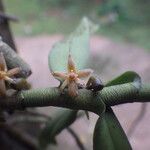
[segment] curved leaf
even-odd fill
[[[132,150],[132,149],[128,140],[119,122],[116,117],[111,108],[107,108],[106,112],[101,115],[103,116],[100,116],[96,124],[94,132],[93,145],[93,150]]]
[[[0,39],[0,53],[3,53],[4,56],[6,61],[7,67],[10,69],[18,67],[22,70],[20,72],[17,76],[19,77],[26,78],[31,75],[32,72],[30,66],[16,53],[9,45],[2,41],[1,37]]]
[[[90,30],[93,29],[95,27],[87,18],[83,18],[79,26],[78,27],[66,40],[59,42],[53,46],[52,50],[50,51],[48,59],[49,63],[49,67],[51,71],[67,71],[67,65],[69,50],[70,50],[72,56],[78,69],[82,69],[86,65],[89,55],[89,43],[90,33],[94,30]]]
[[[134,86],[139,89],[141,86],[141,79],[139,75],[135,72],[131,71],[128,71],[126,72],[112,80],[108,82],[105,86],[105,87],[110,86],[121,84],[123,84],[133,82]]]
[[[39,136],[39,144],[42,149],[44,149],[48,146],[47,145],[51,143],[56,144],[55,136],[58,134],[64,129],[70,125],[75,121],[77,115],[77,111],[73,111],[73,110],[66,109],[61,111],[57,114],[56,115],[56,116],[48,121],[46,125],[41,132]]]
[[[63,72],[67,71],[67,66],[69,51],[70,50],[72,56],[78,69],[80,69],[84,68],[87,62],[89,55],[89,43],[90,33],[91,33],[95,30],[96,26],[86,18],[83,18],[80,24],[76,30],[65,40],[54,45],[48,56],[49,67],[51,71],[54,71]],[[55,140],[55,136],[72,123],[76,118],[77,111],[76,111],[66,110],[68,111],[63,111],[61,114],[57,115],[54,119],[49,121],[44,129],[43,129],[39,138],[39,140],[41,147],[45,147],[50,143],[54,142]]]

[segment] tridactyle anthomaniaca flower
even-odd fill
[[[9,70],[7,68],[6,62],[4,56],[2,52],[0,54],[0,96],[6,96],[6,90],[5,81],[9,82],[10,83],[15,83],[15,80],[11,78],[13,76],[19,73],[20,72],[20,68],[17,67]]]
[[[78,71],[73,60],[70,53],[69,52],[68,61],[68,71],[67,73],[57,72],[53,72],[52,75],[57,79],[61,79],[63,82],[60,87],[61,90],[64,90],[67,86],[68,88],[68,94],[73,97],[77,96],[78,94],[78,88],[85,88],[86,84],[87,83],[83,80],[81,79],[85,79],[88,78],[91,74],[92,72],[93,74],[93,70],[89,69],[79,70]]]

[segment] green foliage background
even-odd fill
[[[150,45],[149,41],[150,37],[150,32],[149,28],[150,22],[150,10],[149,8],[150,4],[150,0],[102,0],[78,0],[74,1],[68,0],[32,0],[28,1],[24,0],[4,0],[5,5],[8,13],[16,15],[20,18],[20,22],[16,24],[12,23],[13,30],[15,34],[23,36],[27,36],[43,34],[53,34],[58,33],[67,34],[71,32],[73,28],[75,28],[81,18],[86,15],[91,17],[95,21],[101,24],[101,27],[98,33],[109,37],[113,37],[113,40],[127,42],[136,44],[150,50]],[[118,17],[115,22],[105,23],[101,23],[102,18],[107,17],[107,15],[113,13],[117,13]]]

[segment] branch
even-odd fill
[[[15,16],[7,14],[3,13],[5,12],[0,12],[0,18],[1,18],[12,21],[17,22],[20,20]]]
[[[112,106],[121,104],[125,103],[142,102],[150,102],[150,85],[142,85],[141,89],[140,90],[136,88],[134,84],[130,83],[119,85],[114,86],[106,87],[101,91],[97,93],[94,93],[91,91],[84,89],[79,90],[79,94],[77,97],[73,98],[69,97],[66,90],[63,94],[62,94],[59,88],[55,88],[35,89],[19,92],[16,97],[12,98],[1,99],[0,102],[0,108],[5,109],[11,109],[9,108],[16,109],[22,109],[26,107],[37,107],[50,106],[63,107],[78,110],[87,110],[95,113],[98,114],[104,109],[103,105],[103,101],[104,102],[106,106]]]

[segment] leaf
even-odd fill
[[[48,59],[49,63],[49,67],[51,71],[57,71],[61,72],[67,71],[67,65],[69,50],[70,48],[71,54],[72,56],[78,69],[80,69],[84,68],[88,60],[89,56],[89,45],[90,33],[92,33],[95,28],[95,25],[90,22],[87,18],[83,18],[80,24],[77,28],[66,40],[59,42],[53,46],[53,47],[49,54]]]
[[[67,70],[67,66],[69,51],[70,50],[72,56],[75,62],[77,69],[81,69],[84,68],[87,62],[89,55],[89,43],[90,35],[97,27],[91,22],[86,18],[83,18],[80,24],[76,30],[65,40],[57,43],[53,47],[49,54],[48,58],[49,66],[50,70],[54,72],[56,71],[61,72],[66,72]],[[68,126],[74,121],[76,117],[77,111],[66,110],[68,111],[64,111],[53,119],[52,121],[50,120],[47,124],[45,128],[43,129],[39,138],[40,146],[45,147],[50,143],[54,142],[55,140],[55,136]]]
[[[141,86],[141,79],[139,75],[135,72],[131,71],[128,71],[126,72],[112,80],[108,82],[105,86],[105,87],[110,86],[121,84],[123,84],[133,82],[134,86],[139,89]]]
[[[32,72],[30,67],[17,53],[8,45],[0,39],[0,53],[3,53],[4,57],[5,58],[8,69],[10,69],[18,67],[21,69],[20,73],[16,76],[19,77],[26,78],[30,75],[31,75]]]
[[[93,143],[93,150],[132,150],[132,149],[128,140],[119,122],[116,117],[111,108],[107,108],[106,112],[101,115],[103,116],[100,116],[96,124],[94,132]]]
[[[45,149],[48,145],[49,144],[51,143],[56,144],[55,136],[58,134],[64,129],[70,125],[75,121],[77,115],[77,111],[72,111],[74,110],[65,109],[67,110],[62,110],[57,114],[56,115],[56,116],[48,121],[46,125],[41,132],[39,136],[39,144],[42,149]]]

